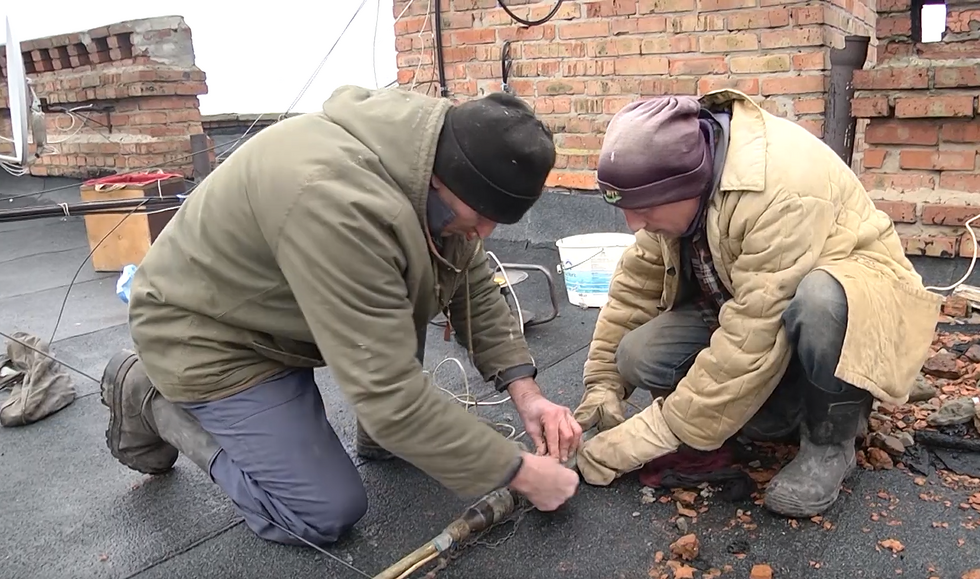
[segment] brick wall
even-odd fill
[[[593,189],[598,148],[610,117],[627,103],[641,96],[667,93],[696,95],[718,87],[734,87],[758,98],[765,109],[796,121],[822,137],[825,98],[829,82],[829,49],[843,47],[845,34],[871,35],[876,15],[863,0],[622,0],[566,1],[551,21],[528,29],[518,24],[493,0],[443,0],[443,36],[447,82],[451,97],[463,99],[501,88],[501,51],[506,40],[513,60],[509,83],[516,94],[525,98],[555,131],[560,155],[548,185],[576,189]],[[394,0],[395,28],[400,86],[427,89],[438,76],[434,68],[431,2]],[[543,17],[554,7],[554,1],[507,0],[507,6],[522,19],[535,20]]]
[[[905,240],[907,253],[939,256],[972,255],[972,242],[962,226],[964,221],[980,213],[980,120],[977,97],[980,92],[980,1],[948,0],[946,30],[942,42],[921,43],[913,33],[912,9],[909,0],[879,0],[877,63],[873,68],[855,73],[854,115],[868,120],[864,134],[865,147],[855,163],[865,185],[873,196],[881,200],[878,205],[892,216]]]
[[[48,141],[53,149],[32,164],[30,170],[33,175],[53,175],[86,178],[152,166],[181,172],[190,177],[192,172],[190,134],[203,133],[198,96],[207,92],[205,73],[195,66],[190,29],[181,17],[174,16],[118,23],[83,32],[27,41],[22,46],[26,70],[36,93],[44,105]],[[0,72],[4,76],[0,93],[0,134],[11,135],[5,57],[0,56]],[[0,141],[0,149],[9,155],[13,149],[10,143]],[[65,110],[73,111],[74,119]]]

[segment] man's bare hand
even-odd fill
[[[523,422],[526,431],[533,441],[537,455],[547,455],[565,463],[581,446],[582,428],[574,418],[570,409],[547,400],[541,393],[536,383],[530,378],[513,383],[509,389],[512,399]]]

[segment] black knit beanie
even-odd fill
[[[540,197],[547,177],[554,166],[556,154],[552,133],[534,114],[531,108],[520,99],[507,93],[499,92],[452,107],[447,113],[437,146],[433,172],[454,194],[480,215],[497,223],[512,224],[518,222]]]

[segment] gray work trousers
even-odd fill
[[[795,433],[805,416],[807,400],[821,400],[825,397],[806,396],[806,388],[815,388],[834,396],[857,388],[839,380],[834,376],[842,348],[847,325],[848,307],[843,288],[830,274],[815,270],[805,277],[782,317],[783,323],[794,349],[793,359],[778,386],[760,410],[742,430],[742,434],[756,441],[784,440]],[[708,346],[712,332],[695,306],[688,304],[663,313],[624,336],[616,353],[618,372],[632,386],[649,391],[655,397],[666,395],[675,388],[692,366],[699,352]]]
[[[213,481],[229,496],[251,530],[261,538],[280,543],[299,545],[304,544],[263,519],[270,519],[311,543],[321,546],[334,542],[365,515],[367,508],[367,498],[359,473],[326,417],[323,401],[315,383],[312,369],[291,370],[225,399],[203,403],[181,403],[218,442],[222,448],[211,461],[209,473]]]

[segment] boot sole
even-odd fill
[[[790,518],[808,518],[822,514],[838,500],[840,493],[840,486],[852,476],[856,469],[856,465],[852,465],[846,472],[836,490],[826,501],[805,505],[798,501],[765,492],[763,500],[765,507],[772,512]]]
[[[144,474],[155,475],[162,474],[170,471],[173,466],[161,469],[148,468],[119,449],[118,442],[121,438],[122,419],[117,414],[116,409],[122,409],[122,389],[116,386],[138,360],[136,353],[124,349],[111,357],[104,370],[100,387],[102,404],[109,409],[109,423],[105,433],[106,444],[112,456],[123,465],[131,469]]]

